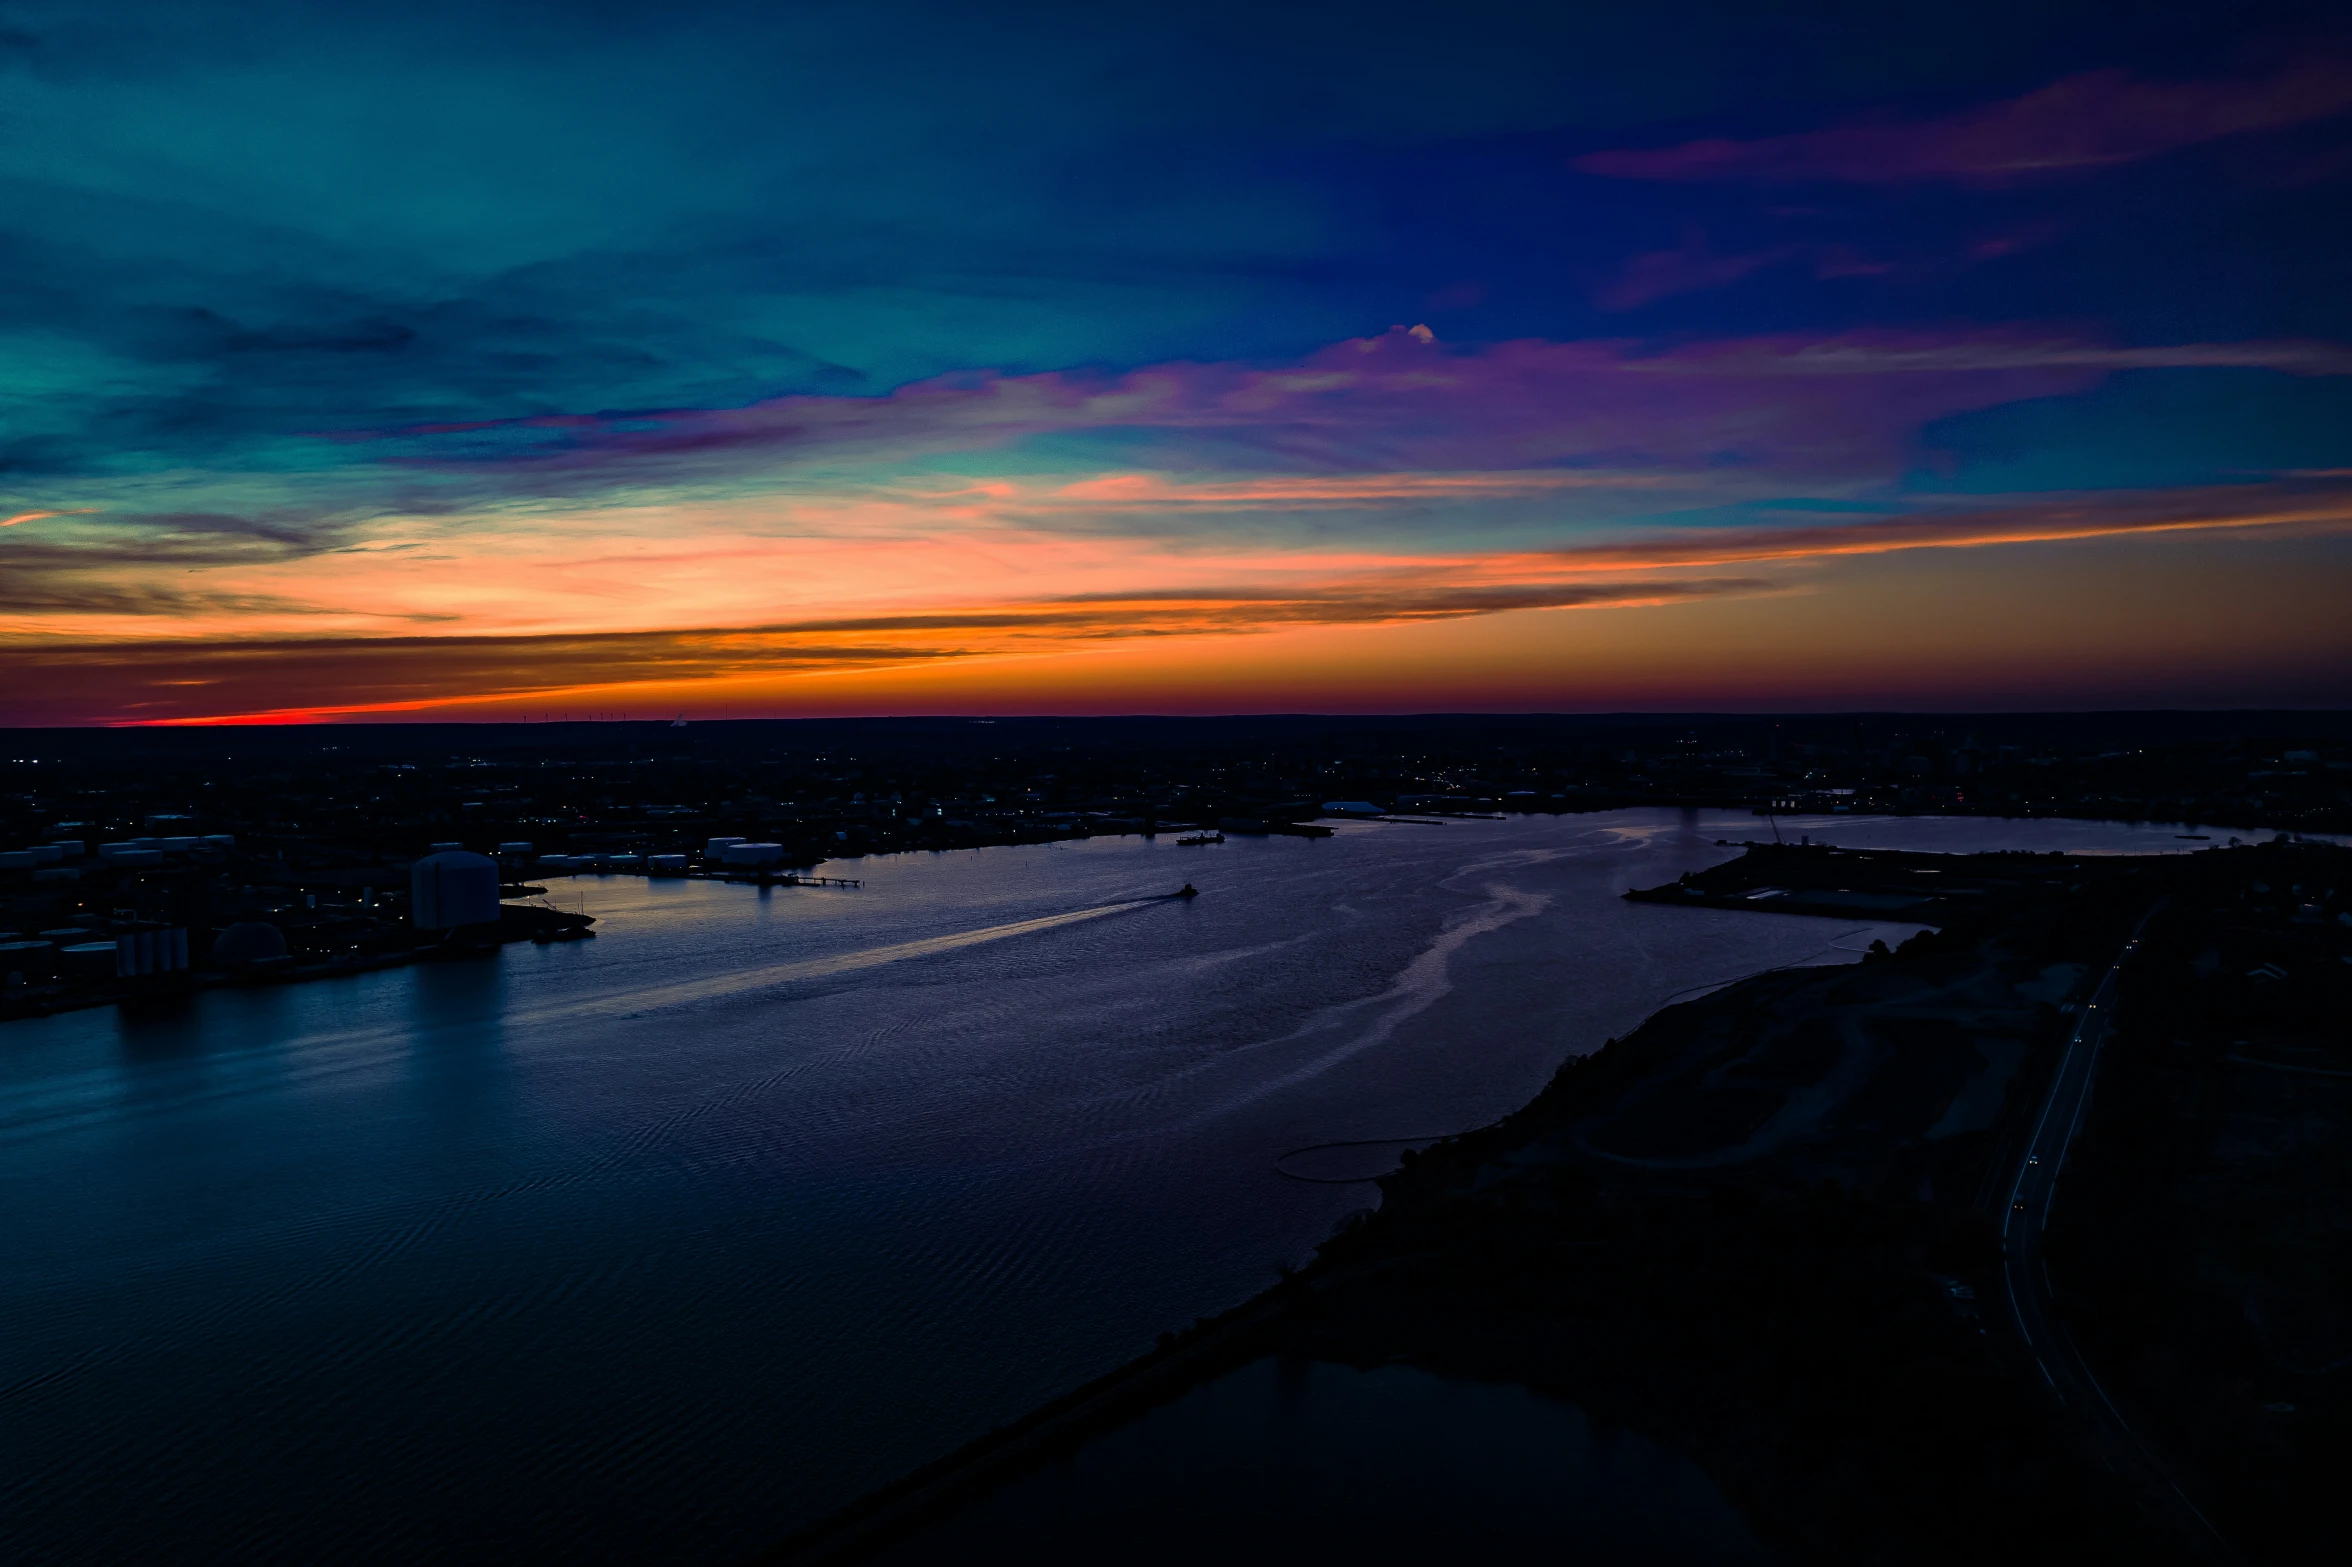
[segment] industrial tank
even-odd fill
[[[275,925],[260,921],[241,921],[228,926],[214,942],[210,961],[218,967],[234,967],[288,955],[289,949],[282,930]]]
[[[59,961],[66,975],[71,978],[90,980],[116,977],[118,970],[118,952],[114,940],[77,943],[59,949]]]
[[[417,862],[412,870],[411,903],[413,922],[418,929],[446,929],[496,922],[500,917],[500,872],[495,860],[459,849],[429,854]]]
[[[114,944],[117,959],[116,972],[119,977],[140,977],[184,971],[189,967],[189,944],[185,927],[166,927],[149,921],[117,926]]]
[[[29,983],[48,979],[53,973],[57,964],[55,943],[39,940],[17,940],[0,943],[0,984],[5,984],[13,975]]]

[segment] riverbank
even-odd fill
[[[362,975],[423,963],[478,960],[493,957],[501,946],[521,942],[569,941],[593,936],[591,917],[541,905],[504,904],[497,923],[443,933],[395,932],[393,940],[405,935],[411,944],[307,958],[289,954],[221,967],[207,967],[146,976],[16,986],[0,992],[0,1022],[35,1019],[103,1007],[167,1007],[209,990],[265,988]]]
[[[780,1544],[772,1562],[846,1561],[871,1555],[1098,1433],[1270,1352],[1368,1367],[1390,1363],[1539,1390],[1692,1454],[1772,1543],[1804,1560],[2089,1560],[2129,1552],[2161,1561],[2177,1548],[2071,1442],[2001,1329],[1977,1310],[2000,1273],[1985,1177],[2047,1068],[2073,986],[2147,896],[2153,863],[1989,856],[1939,867],[2001,896],[1956,900],[1947,929],[1853,968],[1768,973],[1656,1014],[1626,1038],[1567,1064],[1532,1103],[1487,1128],[1433,1145],[1379,1181],[1380,1208],[1359,1214],[1302,1270],[1251,1301]]]

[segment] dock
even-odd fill
[[[807,875],[795,872],[768,872],[754,869],[722,872],[684,873],[688,879],[720,880],[731,883],[763,886],[790,886],[844,888],[853,889],[862,886],[862,881],[855,879]]]

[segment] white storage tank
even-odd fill
[[[57,840],[51,846],[61,851],[61,857],[67,859],[76,859],[82,857],[87,851],[83,840]]]
[[[222,849],[234,847],[236,839],[234,834],[207,834],[200,839],[204,847]]]
[[[29,851],[33,855],[36,864],[48,865],[61,862],[66,856],[63,846],[55,844],[33,846]]]
[[[31,870],[41,863],[35,852],[31,850],[20,851],[0,851],[0,869],[14,869]]]
[[[411,905],[413,922],[418,929],[447,929],[496,922],[500,917],[500,871],[494,859],[459,849],[433,853],[417,861],[411,873]]]
[[[152,867],[162,865],[165,857],[161,850],[153,848],[124,848],[112,856],[111,863],[119,867],[128,868]]]
[[[5,986],[10,976],[28,983],[38,983],[56,972],[56,943],[52,941],[0,941],[0,986]]]
[[[121,854],[137,850],[141,846],[131,841],[100,842],[97,849],[98,858],[104,861],[111,861]]]
[[[652,875],[683,875],[687,869],[687,856],[682,853],[649,855],[646,860],[647,872]]]
[[[575,867],[575,861],[572,856],[556,854],[538,856],[538,869],[543,872],[569,872]]]
[[[723,860],[729,847],[746,842],[742,836],[724,836],[708,838],[704,853],[706,859],[714,861]]]
[[[173,853],[186,853],[194,850],[202,840],[195,836],[172,836],[155,840],[151,846]]]
[[[4,984],[12,974],[27,982],[36,982],[49,978],[56,966],[56,949],[54,943],[38,940],[0,941],[0,984]]]
[[[515,841],[498,844],[497,853],[501,855],[531,855],[534,851],[534,844],[526,841]]]
[[[69,978],[96,979],[112,977],[117,973],[117,957],[116,944],[110,940],[78,943],[62,947],[59,951],[59,961],[64,972]]]
[[[759,867],[780,864],[783,858],[783,847],[779,843],[736,840],[724,849],[725,863],[731,866]]]

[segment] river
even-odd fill
[[[601,939],[282,988],[210,992],[167,1010],[100,1009],[0,1027],[0,1446],[13,1481],[0,1547],[11,1562],[623,1561],[733,1558],[1147,1347],[1156,1333],[1240,1301],[1307,1254],[1372,1189],[1285,1179],[1275,1156],[1311,1143],[1434,1135],[1486,1122],[1530,1098],[1561,1060],[1628,1030],[1668,997],[1779,964],[1844,961],[1913,927],[1625,904],[1616,894],[1722,860],[1757,818],[1647,810],[1430,826],[1350,824],[1329,840],[1249,839],[1185,849],[1168,836],[875,858],[834,867],[862,889],[772,889],[615,877],[554,882],[555,901],[596,914]],[[2181,850],[2171,827],[1844,817],[1780,824],[1843,844],[1945,849]]]

